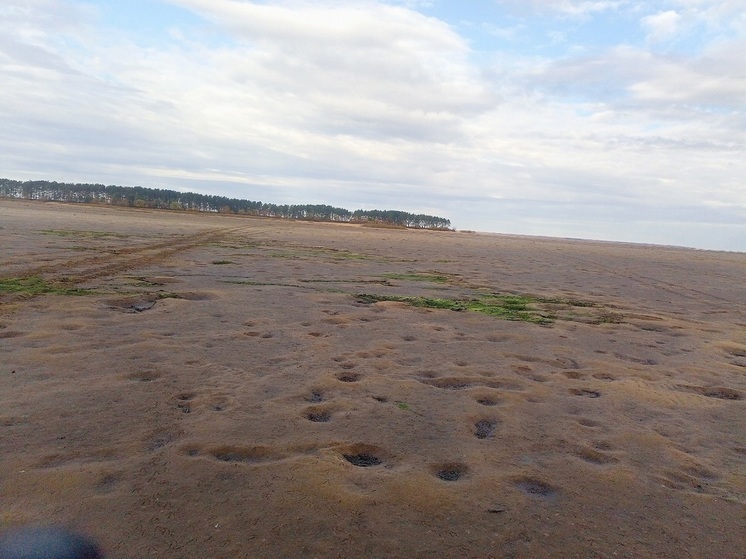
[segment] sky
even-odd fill
[[[746,252],[746,4],[741,0],[346,0],[3,0],[0,6],[0,177],[169,188],[283,204],[327,204],[353,209],[395,209],[447,217],[460,230],[636,242]]]

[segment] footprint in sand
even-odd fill
[[[540,479],[531,477],[523,477],[514,480],[514,483],[517,488],[525,494],[535,498],[546,499],[552,499],[557,496],[559,489]]]
[[[479,419],[474,425],[473,433],[476,438],[480,439],[484,439],[493,438],[495,434],[497,426],[497,421],[490,419]]]
[[[313,403],[318,403],[323,401],[326,399],[324,393],[319,390],[313,390],[305,396],[305,401]]]
[[[379,447],[366,444],[356,444],[346,446],[340,449],[340,453],[343,459],[350,464],[357,467],[365,468],[383,465],[388,457],[387,453]]]
[[[501,403],[501,399],[495,395],[488,395],[480,394],[475,397],[475,401],[479,404],[485,406],[496,406]]]
[[[469,472],[468,468],[465,464],[458,462],[446,462],[431,466],[430,470],[433,475],[444,482],[454,482],[466,478]]]
[[[309,406],[304,410],[303,415],[305,418],[312,422],[324,423],[331,421],[332,413],[328,406]]]
[[[709,387],[692,385],[677,385],[676,389],[683,392],[688,392],[701,395],[706,397],[727,400],[739,400],[743,399],[743,395],[740,391],[726,387],[714,386]]]
[[[574,454],[582,460],[588,463],[596,465],[606,465],[616,463],[620,460],[615,457],[590,447],[580,447],[575,450]]]
[[[582,396],[590,398],[599,398],[601,395],[601,393],[595,390],[585,389],[572,388],[568,390],[572,394],[578,396]]]

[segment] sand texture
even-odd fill
[[[0,277],[41,279],[0,295],[0,529],[43,520],[74,526],[96,537],[110,558],[695,558],[744,559],[746,544],[746,255],[671,248],[449,232],[433,232],[2,200],[0,204]],[[458,301],[493,300],[508,294],[534,297],[525,320],[507,320],[465,307],[457,310],[412,306],[413,297]]]

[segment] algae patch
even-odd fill
[[[459,299],[407,296],[364,294],[359,294],[355,296],[359,302],[371,304],[384,301],[402,302],[417,307],[461,311],[472,311],[507,320],[531,322],[537,324],[548,324],[552,323],[552,317],[544,314],[530,305],[536,301],[530,297],[514,295],[501,295],[497,294],[474,299]]]
[[[45,281],[43,278],[36,276],[30,277],[20,277],[0,278],[0,294],[14,294],[24,296],[33,296],[46,294],[67,295],[84,295],[90,293],[92,290],[86,289],[64,287]]]

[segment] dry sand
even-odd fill
[[[744,558],[746,543],[746,255],[659,247],[460,233],[416,231],[0,200],[1,277],[39,275],[62,286],[96,288],[88,295],[0,295],[0,528],[46,520],[74,526],[98,538],[110,558]],[[503,320],[474,312],[415,308],[399,302],[363,303],[355,294],[473,297],[489,292],[516,293],[589,302],[595,306],[553,305],[562,318],[548,325]],[[388,278],[385,274],[438,273],[446,283]]]

